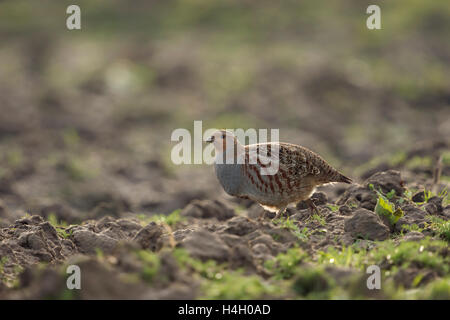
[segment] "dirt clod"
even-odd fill
[[[234,210],[222,202],[217,200],[194,200],[186,206],[186,208],[182,210],[181,215],[186,216],[203,219],[216,218],[221,221],[228,220],[234,216]]]
[[[358,238],[366,238],[372,240],[384,240],[388,238],[390,233],[389,228],[385,226],[379,217],[372,212],[366,209],[357,209],[352,217],[346,220],[344,230],[350,233],[353,237]]]
[[[373,185],[377,191],[380,187],[383,193],[387,193],[394,189],[397,195],[402,195],[405,190],[404,186],[404,182],[401,177],[400,171],[390,170],[387,171],[381,172],[376,173],[370,177],[365,181],[365,186]]]
[[[101,250],[101,252],[107,253],[111,253],[115,248],[118,241],[104,234],[96,233],[86,229],[80,229],[73,232],[73,240],[79,251],[83,253],[89,254],[93,254],[97,253],[97,250]]]
[[[154,222],[151,222],[146,226],[139,231],[133,239],[133,240],[139,244],[142,249],[149,249],[153,251],[160,250],[163,244],[161,237],[165,231],[163,227],[159,225]]]
[[[191,233],[181,242],[181,246],[187,250],[192,257],[198,258],[202,260],[212,259],[220,262],[224,262],[229,260],[230,254],[230,249],[222,239],[217,235],[211,232],[204,230],[198,230]]]

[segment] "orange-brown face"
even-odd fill
[[[216,150],[222,152],[228,148],[234,148],[235,140],[235,136],[231,132],[224,130],[219,130],[214,133],[206,142],[211,143],[213,143]]]

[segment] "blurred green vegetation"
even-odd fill
[[[255,127],[281,128],[281,138],[313,147],[331,158],[368,160],[376,153],[387,153],[418,135],[423,138],[431,134],[445,136],[441,115],[447,115],[450,95],[449,69],[450,45],[447,40],[450,29],[450,6],[447,1],[377,1],[381,8],[382,30],[370,31],[365,26],[369,1],[346,0],[337,2],[321,1],[210,1],[194,0],[172,1],[133,1],[132,5],[125,1],[75,1],[82,9],[82,31],[69,31],[65,29],[66,7],[74,1],[32,1],[17,0],[0,2],[0,34],[5,52],[2,56],[9,65],[2,69],[9,80],[21,80],[17,73],[27,73],[21,64],[40,73],[36,96],[42,98],[56,91],[60,96],[74,99],[81,90],[86,106],[93,102],[85,91],[106,94],[104,103],[109,103],[108,114],[118,121],[139,126],[154,125],[165,128],[185,127],[191,129],[193,120],[205,120],[204,127],[246,128]],[[13,55],[17,51],[30,56],[28,63]],[[303,137],[305,132],[314,136],[311,140]],[[377,144],[368,153],[366,145]],[[329,133],[323,132],[324,127],[331,128]]]

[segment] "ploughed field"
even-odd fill
[[[135,1],[132,7],[119,1],[84,2],[81,4],[82,30],[68,31],[65,25],[67,4],[59,1],[0,1],[0,298],[55,298],[55,299],[136,298],[251,298],[297,299],[298,298],[450,299],[449,244],[449,202],[447,192],[450,183],[450,42],[449,37],[448,0],[381,2],[382,30],[367,30],[367,3],[359,1],[290,1],[285,7],[274,1]],[[320,188],[314,196],[321,215],[310,215],[304,204],[288,209],[286,217],[273,223],[257,204],[226,196],[215,177],[213,167],[205,165],[175,165],[170,156],[174,143],[170,135],[177,129],[188,129],[194,135],[194,120],[202,120],[202,129],[280,129],[280,141],[304,146],[320,154],[330,164],[357,183]],[[68,266],[78,265],[81,273],[81,290],[68,290]],[[368,289],[367,280],[380,270],[380,289]],[[370,278],[369,287],[378,286],[375,278]]]
[[[195,198],[182,208],[167,214],[137,214],[116,200],[104,199],[82,218],[75,215],[69,206],[56,203],[41,205],[31,213],[16,217],[2,204],[2,227],[0,231],[0,298],[79,299],[110,298],[161,299],[315,299],[392,299],[405,298],[428,299],[450,299],[449,245],[450,237],[450,207],[447,192],[448,183],[445,179],[450,169],[447,146],[435,143],[410,152],[406,157],[389,159],[361,173],[357,184],[327,187],[317,191],[312,197],[321,214],[311,214],[303,203],[288,209],[284,218],[272,221],[273,214],[263,210],[259,205],[248,200],[235,199],[221,195],[200,200]],[[68,290],[66,282],[68,265],[79,265],[81,273],[81,290]],[[374,264],[380,271],[380,289],[368,286],[368,278],[372,276]],[[435,168],[441,172],[441,182],[433,183]],[[438,159],[437,154],[443,154],[439,163],[423,159]]]

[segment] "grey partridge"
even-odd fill
[[[351,179],[345,176],[332,167],[321,156],[306,148],[288,143],[276,142],[242,145],[231,132],[224,130],[218,130],[206,141],[215,145],[215,170],[217,177],[225,192],[232,196],[251,199],[263,206],[268,211],[277,212],[275,219],[281,216],[289,204],[305,201],[312,211],[318,211],[310,197],[318,186],[335,182],[352,183]],[[261,161],[265,156],[277,164],[275,172],[267,172],[267,161]]]

